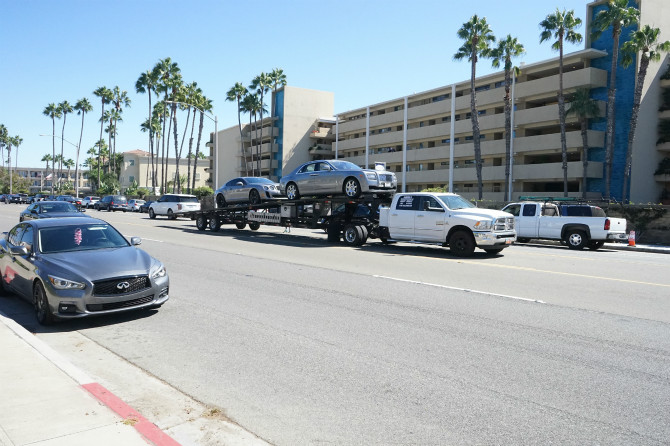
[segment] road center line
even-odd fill
[[[401,282],[410,283],[429,286],[439,288],[452,290],[472,293],[479,294],[496,297],[500,297],[510,299],[519,300],[538,303],[545,304],[546,302],[539,300],[501,294],[489,292],[443,285],[411,280],[378,275],[373,275],[373,277],[397,281]]]

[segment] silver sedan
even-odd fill
[[[394,193],[397,187],[397,180],[394,173],[384,170],[363,169],[351,162],[339,160],[324,160],[305,163],[289,174],[282,177],[280,181],[281,189],[289,199],[297,199],[303,196],[341,194],[354,198],[369,192]]]
[[[80,218],[55,218],[26,221],[15,226],[0,240],[0,269],[3,291],[16,294],[34,304],[37,321],[46,326],[57,319],[74,318],[113,313],[142,308],[158,308],[169,299],[169,278],[162,263],[137,247],[141,242],[140,237],[132,237],[129,242],[111,224],[98,219],[84,217]]]
[[[281,195],[279,184],[272,181],[266,178],[258,177],[238,177],[229,181],[215,191],[216,204],[219,209],[233,203],[242,203],[259,204],[263,201],[273,200]]]

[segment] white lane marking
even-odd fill
[[[391,277],[379,275],[373,275],[373,277],[397,281],[402,282],[411,283],[452,290],[466,292],[491,296],[531,302],[546,304],[546,302],[539,300],[501,294],[464,288],[462,288],[449,286],[405,279]]]

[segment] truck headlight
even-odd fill
[[[491,229],[493,225],[493,222],[489,220],[479,220],[481,221],[477,221],[474,225],[474,229],[482,231]]]
[[[48,277],[50,281],[54,288],[61,290],[72,289],[84,289],[86,284],[61,278],[55,276],[49,275]]]

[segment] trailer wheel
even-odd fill
[[[213,216],[209,221],[209,226],[210,230],[214,231],[218,231],[220,229],[221,225],[221,223],[217,216]]]
[[[453,233],[449,241],[450,250],[455,256],[462,257],[467,257],[472,255],[474,251],[475,247],[475,242],[473,236],[465,230],[458,230]]]
[[[286,197],[290,200],[296,200],[300,198],[300,194],[297,185],[292,182],[287,184],[286,189]]]
[[[262,203],[261,202],[261,198],[259,193],[256,189],[252,189],[249,194],[249,203],[254,205]]]
[[[343,234],[343,238],[346,243],[351,246],[359,246],[363,244],[363,234],[361,226],[351,224],[347,224],[344,228]]]
[[[350,177],[345,180],[343,187],[343,192],[346,196],[351,198],[355,198],[359,197],[361,193],[361,189],[360,184],[354,177]]]
[[[205,231],[208,225],[208,221],[204,215],[198,215],[196,219],[196,226],[199,231]]]
[[[239,222],[235,223],[237,229],[241,230],[245,228],[246,227],[246,223],[242,222]]]
[[[329,243],[336,243],[340,241],[341,233],[342,229],[342,225],[339,223],[331,221],[328,225],[326,229],[327,235],[327,239]]]
[[[258,222],[250,222],[249,224],[249,228],[253,231],[257,231],[260,227],[262,225]]]
[[[565,241],[567,245],[570,249],[578,250],[582,250],[588,243],[588,239],[584,231],[578,230],[568,230],[565,235]]]
[[[218,194],[216,197],[216,204],[217,208],[222,208],[226,207],[226,201],[223,195],[224,194]]]

